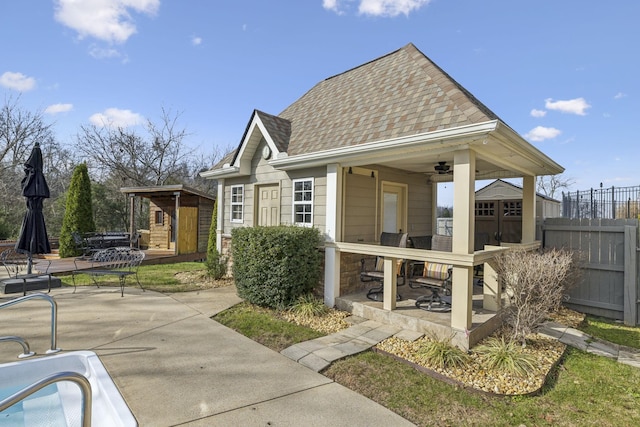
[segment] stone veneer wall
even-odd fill
[[[361,254],[345,253],[341,253],[340,260],[340,295],[345,295],[358,292],[368,287],[368,285],[364,284],[360,281],[361,259],[366,256]]]

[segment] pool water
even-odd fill
[[[78,351],[5,364],[0,364],[0,401],[18,391],[52,374],[64,371],[78,372],[89,380],[92,390],[92,426],[122,427],[137,426],[137,422],[96,354],[88,351]],[[5,427],[21,426],[80,427],[82,417],[82,393],[78,385],[69,381],[62,381],[47,386],[20,402],[0,413],[0,426]]]

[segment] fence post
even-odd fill
[[[637,276],[637,227],[633,226],[625,226],[624,237],[624,302],[624,325],[636,326],[637,322],[638,293]]]
[[[615,188],[616,187],[612,186],[612,218],[614,219],[616,218],[616,214],[615,197]]]

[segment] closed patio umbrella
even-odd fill
[[[22,193],[26,200],[27,210],[24,217],[19,238],[15,246],[16,251],[24,253],[28,255],[27,274],[32,274],[32,255],[50,253],[51,249],[47,234],[45,222],[42,210],[43,206],[43,200],[50,197],[50,192],[43,173],[43,164],[42,153],[39,145],[37,142],[32,150],[31,154],[24,166],[25,176],[21,181],[22,187]]]

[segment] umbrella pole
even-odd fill
[[[27,268],[27,274],[32,274],[32,256],[31,252],[28,253]]]

